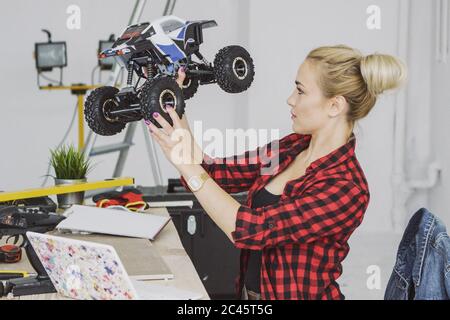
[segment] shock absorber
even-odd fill
[[[132,86],[132,82],[134,65],[134,61],[130,61],[128,65],[128,69],[127,82],[127,86]]]
[[[197,57],[198,58],[206,65],[210,65],[209,61],[205,58],[204,57],[201,53],[197,51],[197,52],[194,53]]]
[[[150,61],[149,59],[146,67],[147,71],[147,79],[149,80],[154,78],[155,74],[154,69],[151,63],[151,59]]]

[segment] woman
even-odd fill
[[[365,117],[375,104],[378,95],[389,89],[398,88],[405,76],[405,66],[393,56],[378,54],[364,56],[354,49],[343,45],[318,48],[310,52],[298,70],[294,89],[287,101],[291,112],[293,133],[254,151],[248,151],[240,161],[229,161],[236,158],[212,159],[206,155],[202,159],[202,153],[198,145],[186,143],[180,148],[180,142],[192,141],[192,134],[185,116],[181,120],[173,109],[167,109],[175,125],[171,125],[160,116],[153,115],[163,128],[148,123],[152,137],[159,143],[165,155],[177,167],[185,186],[195,190],[194,194],[207,213],[241,252],[241,271],[237,282],[238,296],[247,299],[345,299],[336,280],[342,273],[342,262],[349,250],[348,239],[362,221],[370,196],[367,181],[354,152],[356,140],[353,131],[355,122]],[[243,191],[249,191],[246,205],[241,205],[228,194]],[[265,150],[272,160],[277,157],[279,165],[269,171],[261,154]],[[173,160],[177,147],[190,156],[187,161],[182,162]],[[185,74],[181,70],[178,80],[179,85],[184,80]],[[189,186],[186,181],[194,181]],[[183,135],[175,134],[181,130]]]

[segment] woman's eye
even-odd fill
[[[304,92],[302,90],[298,89],[297,90],[299,95],[304,94]]]

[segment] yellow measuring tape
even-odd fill
[[[104,189],[122,186],[134,185],[134,178],[128,177],[120,177],[122,178],[117,178],[102,180],[101,181],[87,182],[71,185],[60,185],[43,188],[29,189],[20,191],[6,192],[0,192],[0,202],[32,198],[40,197],[50,195],[54,195],[70,193],[84,191],[100,189]]]

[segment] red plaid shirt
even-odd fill
[[[238,156],[226,158],[211,158],[206,155],[202,165],[214,180],[228,193],[248,191],[247,204],[240,206],[237,213],[236,228],[232,234],[236,247],[241,249],[241,261],[240,273],[236,283],[238,298],[241,295],[247,269],[250,250],[262,250],[261,283],[261,294],[263,299],[344,299],[336,280],[342,273],[342,262],[349,252],[348,238],[361,223],[370,199],[367,181],[354,152],[356,139],[353,134],[349,142],[325,156],[311,163],[302,177],[288,182],[278,203],[260,208],[251,208],[254,195],[274,177],[288,166],[302,150],[308,147],[311,136],[292,133],[279,140],[275,140],[266,145]],[[274,167],[272,160],[278,159],[278,164]],[[183,184],[187,188],[186,181],[181,177]]]

